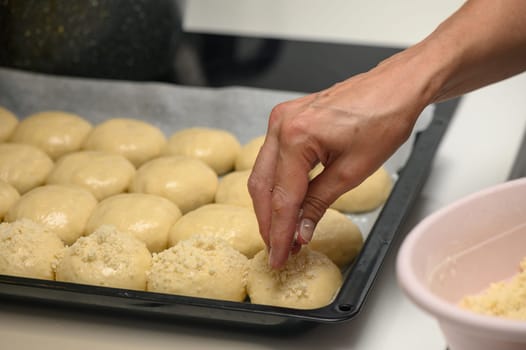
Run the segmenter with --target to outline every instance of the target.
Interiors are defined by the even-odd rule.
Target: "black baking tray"
[[[134,316],[213,323],[243,327],[278,328],[310,324],[329,324],[347,321],[355,317],[362,309],[391,244],[399,234],[402,226],[423,186],[430,170],[433,158],[450,122],[459,100],[453,100],[437,105],[431,122],[427,128],[417,134],[410,157],[401,171],[389,198],[381,210],[368,236],[360,253],[352,264],[344,273],[344,282],[339,292],[332,303],[322,308],[310,310],[305,310],[199,298],[67,283],[0,275],[0,297],[7,300],[27,302],[35,302],[94,311],[121,313]]]
[[[220,325],[279,330],[297,326],[307,330],[307,325],[339,323],[354,319],[363,308],[386,255],[393,241],[401,236],[402,226],[423,186],[429,173],[434,156],[451,120],[459,100],[452,100],[444,103],[437,104],[431,122],[427,128],[416,135],[410,156],[399,173],[394,188],[370,230],[360,254],[344,272],[344,282],[337,296],[331,304],[319,309],[305,310],[224,301],[67,283],[0,275],[0,299],[10,302],[41,304],[55,308],[59,306],[76,311],[106,313],[144,318],[215,324]],[[161,51],[166,53],[160,60],[174,63],[162,74],[134,76],[128,72],[123,76],[128,79],[174,83],[179,85],[216,87],[241,86],[308,93],[321,90],[352,75],[358,74],[373,67],[382,60],[401,50],[401,48],[277,39],[272,38],[190,33],[182,33],[178,36],[177,49]],[[100,64],[87,70],[89,65],[67,64],[59,60],[45,67],[39,66],[35,60],[22,60],[23,65],[19,65],[10,54],[22,54],[5,50],[0,55],[0,65],[37,72],[80,77],[94,77],[108,79],[123,79],[112,71],[101,74]],[[148,72],[153,67],[133,67],[133,72]],[[102,53],[116,48],[112,46],[100,48]],[[89,60],[90,56],[81,56]],[[168,54],[173,55],[166,60]]]

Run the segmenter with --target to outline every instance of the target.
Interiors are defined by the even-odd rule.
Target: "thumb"
[[[345,169],[339,167],[337,163],[333,163],[313,179],[310,183],[302,205],[302,210],[298,219],[297,228],[297,242],[301,244],[308,244],[312,238],[316,225],[325,213],[329,206],[344,193],[356,186],[360,183],[365,176],[359,172],[351,171],[348,167]]]

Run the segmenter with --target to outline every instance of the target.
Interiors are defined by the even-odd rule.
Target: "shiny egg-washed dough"
[[[225,204],[214,203],[203,206],[186,214],[175,223],[169,233],[169,245],[172,246],[179,242],[197,234],[210,235],[216,236],[226,241],[234,248],[250,258],[264,247],[264,243],[259,233],[259,229],[256,217],[254,211],[248,208]]]
[[[345,267],[357,256],[363,245],[363,237],[359,228],[351,219],[336,210],[329,208],[323,216],[316,226],[312,239],[308,246],[312,249],[321,252],[331,259],[334,263],[340,267]]]
[[[56,233],[44,226],[27,219],[23,219],[10,223],[0,223],[0,274],[42,279],[50,280],[54,280],[55,276],[54,268],[64,248],[64,244]]]
[[[6,143],[0,144],[0,179],[10,184],[21,194],[43,184],[53,167],[53,161],[46,153],[34,146],[26,144]]]
[[[154,254],[152,268],[148,275],[147,289],[150,291],[214,299],[236,301],[240,302],[246,299],[246,278],[248,259],[242,254],[234,249],[226,242],[214,236],[206,235],[195,235],[160,253]]]
[[[303,246],[299,253],[290,256],[285,266],[279,270],[273,269],[268,265],[268,253],[264,249],[253,257],[250,261],[247,282],[247,289],[249,297],[252,303],[302,309],[313,309],[325,306],[331,303],[342,284],[342,275],[339,269],[327,256]]]
[[[252,168],[256,160],[258,154],[263,144],[265,139],[265,135],[251,139],[247,144],[243,145],[236,159],[235,164],[235,170],[238,171],[247,170]]]
[[[48,185],[35,188],[25,194],[10,208],[5,217],[5,221],[12,222],[24,218],[30,219],[46,227],[57,234],[65,244],[70,245],[79,237],[83,234],[88,219],[97,204],[95,197],[88,191],[78,186],[64,185]]]
[[[66,248],[56,267],[56,280],[67,282],[139,290],[146,290],[147,272],[151,266],[152,258],[150,253],[143,242],[129,234],[121,232],[112,226],[101,226],[89,236],[79,238],[74,244]]]
[[[92,129],[91,123],[79,116],[75,114],[59,111],[44,111],[29,116],[20,121],[10,139],[11,142],[31,144],[41,149],[54,160],[65,154],[79,150],[84,141]]]
[[[182,215],[177,206],[165,198],[155,195],[140,193],[124,193],[109,197],[99,203],[93,211],[86,225],[86,234],[90,234],[103,225],[109,225],[114,226],[120,231],[126,232],[131,234],[146,244],[146,245],[151,252],[158,252],[163,250],[167,247],[168,235],[169,230],[173,225]]]
[[[200,160],[189,156],[167,156],[154,159],[142,165],[137,171],[130,186],[130,192],[134,192],[147,193],[161,196],[168,199],[177,205],[182,213],[186,213],[203,205],[213,202],[218,185],[218,178],[216,173],[206,164]]]
[[[47,184],[70,184],[80,186],[91,192],[99,201],[113,195],[124,192],[128,189],[136,170],[131,162],[121,155],[102,151],[83,151],[72,153],[61,157],[56,163],[46,181]]]
[[[151,124],[140,120],[127,118],[111,118],[95,126],[83,145],[83,149],[105,151],[120,154],[128,159],[137,167],[149,160],[158,157],[165,146],[166,142],[166,138],[160,129]]]
[[[235,171],[227,174],[222,177],[219,183],[214,202],[219,203],[235,205],[252,208],[253,206],[252,199],[248,190],[247,184],[251,171],[249,170],[242,171]]]
[[[8,110],[0,106],[0,142],[4,142],[8,140],[14,131],[18,123],[18,119],[15,114]]]
[[[0,179],[0,223],[4,217],[7,212],[11,207],[20,197],[20,195],[16,189],[12,186],[6,182]]]
[[[183,155],[195,157],[203,161],[211,167],[218,175],[222,175],[232,170],[236,159],[241,149],[241,145],[235,136],[231,133],[225,130],[201,127],[194,127],[181,130],[174,133],[168,140],[167,147],[165,151],[166,155]]]

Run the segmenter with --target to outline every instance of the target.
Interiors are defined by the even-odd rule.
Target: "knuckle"
[[[273,107],[271,114],[275,114],[280,115],[286,114],[286,112],[288,109],[289,102],[282,102],[277,104]]]
[[[337,173],[337,177],[338,181],[339,182],[343,184],[352,186],[356,180],[355,181],[356,175],[356,174],[357,173],[345,168],[343,169]]]
[[[253,172],[249,177],[247,183],[248,190],[251,196],[253,196],[258,194],[265,190],[269,191],[270,189],[258,174]]]
[[[336,175],[338,180],[343,186],[344,190],[349,190],[359,185],[372,173],[370,170],[376,168],[375,164],[368,162],[354,162],[352,167],[340,169]]]
[[[303,207],[304,213],[308,213],[309,218],[315,220],[313,221],[318,221],[323,215],[329,206],[331,204],[326,201],[314,195],[307,195],[304,200]]]
[[[287,196],[285,192],[281,186],[277,185],[273,188],[272,197],[272,211],[275,212],[279,213],[283,211],[288,205],[289,200],[288,202]]]
[[[283,187],[279,185],[275,185],[273,189],[272,196],[272,211],[275,213],[280,214],[287,210],[289,210],[292,208],[299,208],[299,201],[295,200],[294,197],[289,194]]]
[[[309,128],[309,124],[308,120],[303,113],[299,113],[292,118],[287,119],[281,126],[280,134],[280,138],[286,140],[290,142],[295,140],[302,139],[310,133],[311,128]]]
[[[336,166],[333,172],[333,180],[338,186],[342,191],[350,189],[358,185],[362,178],[364,170],[363,162],[355,159],[347,159],[347,161],[343,162]]]
[[[288,102],[283,102],[274,106],[270,114],[269,119],[269,125],[270,127],[274,127],[280,124],[285,115],[287,115],[290,108]]]

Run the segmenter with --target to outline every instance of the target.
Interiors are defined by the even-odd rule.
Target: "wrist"
[[[388,76],[392,80],[397,81],[397,95],[401,96],[414,106],[416,111],[421,111],[428,105],[433,103],[439,101],[449,78],[454,68],[453,62],[454,58],[445,55],[439,42],[427,39],[383,61],[375,68],[380,74]]]
[[[415,70],[421,74],[426,83],[426,97],[430,103],[438,102],[455,97],[509,77],[526,70],[526,27],[523,16],[526,12],[526,2],[521,0],[498,2],[487,0],[479,1],[468,1],[452,16],[445,21],[432,33],[420,43],[406,50],[408,53],[412,53],[420,63]]]
[[[446,45],[438,38],[430,37],[406,50],[407,55],[411,57],[408,61],[409,79],[414,79],[419,90],[419,101],[424,107],[433,103],[439,102],[449,97],[449,84],[457,69],[460,61],[458,57],[460,49],[456,52]]]

